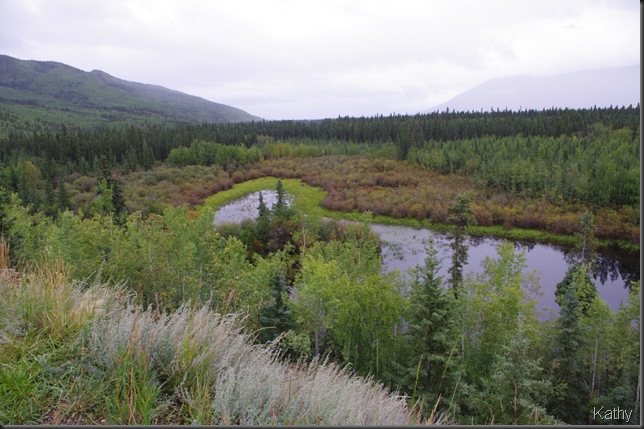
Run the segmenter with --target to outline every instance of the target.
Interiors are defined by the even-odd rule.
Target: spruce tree
[[[577,246],[580,252],[580,260],[583,265],[594,261],[596,256],[595,251],[597,244],[597,240],[594,235],[597,229],[592,216],[587,210],[582,216],[579,224],[580,232],[575,234],[578,242]]]
[[[265,252],[266,244],[269,239],[269,227],[271,220],[271,214],[265,203],[263,197],[263,195],[260,191],[259,195],[258,216],[255,224],[256,228],[255,234],[256,240],[256,251],[261,254]]]
[[[115,177],[112,171],[111,165],[107,157],[101,155],[99,163],[100,164],[99,171],[99,182],[104,180],[109,192],[102,192],[110,195],[109,213],[114,215],[115,221],[118,224],[123,224],[126,211],[125,199],[123,193],[121,184],[119,179]]]
[[[261,343],[266,343],[274,340],[281,334],[287,331],[293,327],[293,321],[288,308],[287,304],[284,299],[288,292],[288,284],[283,274],[278,271],[273,276],[270,283],[271,293],[271,301],[261,309],[259,321],[262,328],[259,330],[259,339]]]
[[[58,181],[57,204],[58,211],[62,212],[67,209],[71,208],[71,204],[69,195],[64,182],[61,178]]]
[[[572,275],[571,287],[564,287],[560,289],[556,301],[560,308],[560,313],[557,322],[556,347],[554,369],[555,384],[558,388],[560,394],[551,402],[549,408],[556,417],[566,423],[573,424],[587,424],[588,389],[584,380],[584,364],[582,352],[585,339],[585,334],[582,322],[582,307],[575,291],[577,284],[583,281],[581,274],[578,270]]]
[[[284,190],[282,182],[278,179],[276,187],[277,199],[276,203],[273,205],[272,210],[274,217],[279,217],[288,218],[290,213],[289,212],[286,198],[286,194]]]
[[[448,221],[455,224],[455,228],[451,245],[453,252],[452,261],[452,265],[449,270],[451,277],[450,283],[456,298],[458,298],[458,289],[462,286],[463,278],[463,266],[467,263],[468,255],[468,247],[466,243],[465,231],[466,227],[477,224],[471,204],[471,196],[465,192],[457,195],[453,204],[448,209]]]
[[[259,218],[267,217],[269,212],[266,205],[264,201],[262,192],[260,190],[259,195],[258,215],[258,219]]]
[[[49,216],[56,216],[56,196],[54,190],[53,183],[53,179],[47,179],[45,183],[45,213]]]
[[[424,415],[428,416],[437,404],[441,410],[450,407],[450,399],[456,387],[460,359],[457,355],[458,338],[456,321],[457,311],[454,300],[445,288],[443,278],[438,274],[440,263],[432,240],[430,239],[426,251],[424,266],[415,268],[409,298],[408,323],[409,323],[407,336],[410,341],[410,353],[406,373],[406,384],[409,392],[415,392],[415,396],[421,403],[420,407]]]
[[[125,201],[122,190],[120,180],[112,176],[108,179],[108,183],[110,188],[112,192],[112,205],[114,210],[115,220],[118,224],[123,224],[124,221],[123,218],[126,213]]]

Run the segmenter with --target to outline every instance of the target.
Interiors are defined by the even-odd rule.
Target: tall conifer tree
[[[573,273],[571,287],[562,287],[556,301],[560,308],[560,313],[557,323],[557,340],[554,369],[555,385],[559,385],[560,396],[550,403],[550,408],[555,416],[566,423],[573,424],[587,424],[588,389],[584,379],[584,363],[582,354],[585,338],[584,328],[582,324],[582,309],[579,298],[575,292],[577,284],[583,281],[581,271]]]
[[[453,251],[452,264],[449,270],[451,277],[450,281],[455,297],[458,297],[458,289],[462,286],[463,278],[463,266],[467,263],[468,255],[468,247],[466,243],[465,231],[466,227],[477,224],[471,204],[471,196],[465,192],[457,195],[453,204],[448,209],[448,221],[455,223],[455,228],[451,245]]]
[[[444,286],[443,278],[438,274],[440,265],[433,242],[431,239],[426,248],[426,256],[424,266],[416,268],[411,285],[408,319],[409,327],[408,336],[411,342],[411,347],[408,367],[406,369],[408,390],[415,393],[415,397],[422,401],[421,410],[427,417],[437,404],[441,410],[448,408],[457,383],[459,363],[460,359],[457,355],[458,339],[456,322],[457,312],[454,300]]]

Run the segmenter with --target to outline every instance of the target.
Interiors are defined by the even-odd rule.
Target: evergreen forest
[[[629,299],[615,312],[601,299],[591,278],[603,250],[640,254],[640,111],[639,107],[438,113],[299,121],[165,124],[138,122],[82,126],[48,125],[0,108],[0,424],[549,424],[640,424],[640,278],[629,279]],[[441,230],[451,236],[451,260],[439,260],[434,242],[426,243],[424,264],[407,273],[383,273],[380,240],[368,227],[375,221]],[[575,261],[556,288],[557,316],[544,321],[535,305],[541,292],[538,272],[527,272],[524,252],[512,245],[515,239],[570,247]],[[214,226],[215,210],[251,188],[275,190],[278,201],[269,207],[260,196],[257,219]],[[482,264],[481,274],[464,275],[469,234],[507,239]],[[449,266],[449,276],[438,275],[440,266]]]

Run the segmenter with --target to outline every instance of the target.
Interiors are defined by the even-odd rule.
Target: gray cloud
[[[86,70],[99,69],[124,79],[161,85],[241,108],[268,119],[337,117],[397,113],[417,113],[491,78],[520,74],[555,74],[584,69],[639,64],[639,9],[632,1],[576,0],[543,0],[538,2],[454,0],[365,0],[359,1],[241,0],[231,1],[163,0],[116,0],[93,2],[77,0],[3,0],[0,4],[0,51],[19,58],[58,61]]]

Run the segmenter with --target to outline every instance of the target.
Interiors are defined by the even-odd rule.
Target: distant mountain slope
[[[64,64],[55,62],[21,60],[0,54],[0,108],[23,119],[31,119],[41,123],[57,125],[61,123],[76,126],[90,126],[114,122],[146,122],[161,123],[211,122],[215,123],[252,121],[261,119],[242,110],[158,86],[126,81],[97,70],[86,72]]]
[[[447,109],[458,111],[503,110],[507,109],[512,111],[531,109],[539,110],[553,108],[582,108],[637,105],[640,101],[640,65],[626,67],[590,70],[543,77],[520,76],[501,78],[486,82],[426,111],[427,112],[443,111]]]

